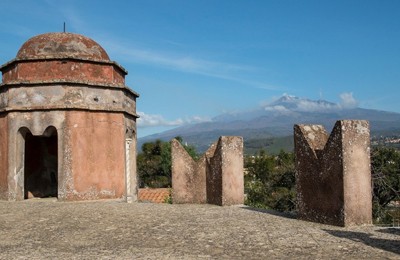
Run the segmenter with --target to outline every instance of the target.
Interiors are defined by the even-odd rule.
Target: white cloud
[[[302,100],[298,102],[297,109],[296,108],[297,111],[310,112],[322,111],[333,110],[338,108],[338,105],[333,103],[322,102],[318,102],[309,100]]]
[[[267,111],[271,111],[278,112],[284,114],[288,114],[292,113],[292,111],[284,106],[280,105],[276,105],[274,106],[268,106],[264,108],[266,112]]]
[[[344,92],[339,95],[340,99],[340,103],[333,103],[326,101],[322,100],[318,100],[318,101],[300,98],[293,96],[287,95],[286,93],[281,97],[272,102],[270,102],[265,105],[263,104],[265,111],[272,111],[280,113],[287,113],[296,111],[303,112],[327,112],[336,110],[357,108],[358,102],[353,96],[352,92]]]
[[[358,106],[358,101],[353,97],[353,93],[351,92],[346,92],[339,95],[341,100],[339,104],[340,107],[349,109],[350,108],[354,108]]]
[[[194,58],[189,55],[166,53],[160,50],[141,49],[135,46],[131,43],[128,44],[108,38],[98,37],[99,41],[101,41],[105,48],[113,52],[120,57],[120,58],[129,62],[143,63],[167,67],[178,70],[202,74],[213,75],[224,74],[224,72],[241,71],[248,71],[254,69],[248,66],[243,66],[220,62]]]
[[[162,115],[154,114],[147,114],[143,112],[137,112],[140,117],[137,121],[139,129],[140,128],[152,127],[167,126],[176,126],[174,127],[181,126],[186,124],[197,123],[206,122],[210,121],[210,119],[205,117],[195,116],[189,118],[185,118],[185,119],[180,118],[173,120],[169,120],[165,119]]]
[[[183,72],[197,74],[215,78],[227,80],[256,88],[271,90],[276,90],[281,88],[264,82],[251,80],[247,74],[259,73],[262,69],[257,67],[239,64],[229,63],[202,58],[197,58],[189,53],[174,53],[163,50],[158,50],[146,49],[138,47],[133,43],[127,43],[123,41],[114,39],[116,37],[104,37],[102,33],[95,37],[107,51],[112,59],[116,59],[121,62],[128,63],[136,63],[152,65]]]

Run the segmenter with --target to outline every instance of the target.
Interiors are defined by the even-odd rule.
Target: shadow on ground
[[[268,214],[281,217],[292,219],[296,219],[297,218],[297,214],[293,212],[281,212],[269,209],[265,209],[255,208],[247,206],[243,206],[240,208],[252,211],[254,211]]]
[[[377,230],[378,232],[383,233],[396,235],[400,236],[400,228],[387,228],[383,229]]]
[[[392,240],[388,239],[374,238],[371,234],[360,232],[347,231],[337,230],[330,230],[324,229],[324,231],[332,235],[337,237],[344,238],[357,242],[360,242],[364,244],[372,247],[381,249],[386,251],[391,252],[398,254],[400,254],[400,241]],[[398,234],[398,231],[394,231],[397,233],[392,233],[390,232],[394,232],[390,227],[387,233],[396,234]]]

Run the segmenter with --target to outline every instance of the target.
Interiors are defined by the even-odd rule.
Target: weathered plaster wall
[[[312,218],[317,222],[328,223],[332,223],[342,218],[342,213],[343,191],[341,169],[341,152],[340,145],[337,131],[333,131],[328,143],[329,135],[321,125],[295,125],[295,132],[296,170],[297,204],[299,218],[305,219]],[[331,166],[324,170],[326,160],[330,160]],[[328,148],[324,150],[326,144]]]
[[[0,115],[0,199],[4,200],[8,198],[8,154],[7,150],[8,148],[8,121],[6,116],[4,115]]]
[[[221,136],[216,147],[214,156],[210,158],[209,169],[207,172],[207,202],[211,204],[224,205],[244,204],[244,185],[243,152],[243,140],[241,137],[233,136]]]
[[[119,111],[134,115],[136,110],[136,99],[133,94],[124,92],[130,92],[124,87],[109,88],[98,86],[89,86],[82,84],[73,85],[67,83],[49,85],[26,85],[14,86],[11,88],[4,88],[0,93],[0,110],[25,110],[29,111],[33,109],[64,109],[68,108],[73,109],[87,109],[101,111]]]
[[[66,188],[64,198],[68,200],[82,200],[112,198],[122,198],[125,194],[125,133],[124,118],[122,114],[114,113],[88,112],[71,111],[66,114],[65,144],[67,153],[69,168],[65,173]]]
[[[345,203],[344,207],[345,211],[345,225],[351,225],[372,224],[372,200],[371,181],[370,148],[370,129],[368,121],[345,121],[342,123],[343,139],[343,156],[344,178],[344,197]]]
[[[62,157],[64,153],[63,149],[64,145],[60,138],[63,134],[65,117],[65,111],[33,111],[31,112],[11,112],[5,114],[8,124],[8,145],[7,149],[8,159],[8,167],[7,171],[8,181],[8,191],[6,196],[8,200],[23,200],[25,195],[24,188],[24,177],[25,139],[25,135],[29,132],[36,136],[47,135],[47,131],[52,127],[57,130],[58,146],[58,158],[58,173],[63,172],[64,164]],[[59,173],[58,180],[59,182],[63,180]]]
[[[172,197],[173,203],[194,203],[199,204],[206,203],[206,158],[204,154],[198,161],[194,161],[193,159],[175,138],[171,141],[172,173],[172,190],[173,188]]]
[[[37,111],[35,112],[14,112],[8,113],[8,120],[0,120],[0,127],[9,123],[9,136],[7,157],[10,158],[8,167],[5,171],[8,185],[8,190],[1,195],[3,199],[20,200],[24,199],[24,177],[25,135],[28,131],[37,136],[42,136],[50,125],[57,129],[58,143],[58,199],[63,200],[80,200],[87,199],[120,198],[126,197],[125,160],[125,134],[126,130],[124,114],[120,113],[110,113],[79,111]],[[131,165],[131,200],[136,202],[137,198],[136,168]],[[136,148],[130,151],[132,158],[136,152]],[[130,164],[135,166],[135,158]],[[132,128],[135,122],[130,122]]]
[[[124,85],[125,82],[123,74],[114,69],[115,67],[113,63],[91,63],[87,61],[83,61],[70,59],[61,60],[32,60],[22,61],[12,66],[8,70],[3,73],[3,82],[18,81],[22,82],[39,81],[67,81],[80,79],[87,82],[105,84],[103,83]]]
[[[297,207],[299,218],[318,222],[343,226],[355,224],[367,224],[372,222],[372,213],[371,208],[372,204],[369,153],[369,127],[368,122],[359,120],[343,120],[336,123],[330,136],[321,125],[295,125],[294,130],[296,165]]]
[[[172,140],[172,179],[173,193],[172,197],[173,203],[207,203],[219,205],[227,205],[244,204],[244,198],[243,161],[243,139],[240,137],[220,137],[220,139],[210,147],[206,153],[197,161],[193,160],[177,140]]]

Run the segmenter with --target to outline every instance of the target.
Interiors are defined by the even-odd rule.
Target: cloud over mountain
[[[139,117],[137,121],[138,125],[138,128],[154,127],[165,126],[181,126],[186,124],[197,123],[205,122],[210,121],[210,119],[205,117],[195,116],[193,116],[189,118],[183,118],[185,119],[180,118],[173,120],[169,120],[165,119],[162,115],[154,114],[147,114],[143,112],[138,112]]]
[[[345,109],[351,109],[357,107],[358,103],[353,96],[353,93],[349,92],[344,93],[340,94],[340,103],[334,103],[323,100],[313,100],[301,98],[295,96],[289,95],[285,93],[282,97],[264,106],[264,110],[284,114],[288,114],[296,112],[330,112]]]
[[[351,92],[346,92],[339,95],[341,100],[340,105],[342,108],[348,108],[346,109],[352,108],[356,108],[358,105],[358,101],[353,97],[353,93]]]

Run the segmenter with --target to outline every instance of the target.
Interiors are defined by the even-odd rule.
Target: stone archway
[[[24,198],[27,199],[37,197],[37,198],[52,197],[58,197],[58,151],[57,130],[53,127],[48,127],[43,134],[38,136],[34,135],[28,130],[25,135],[24,160]]]

